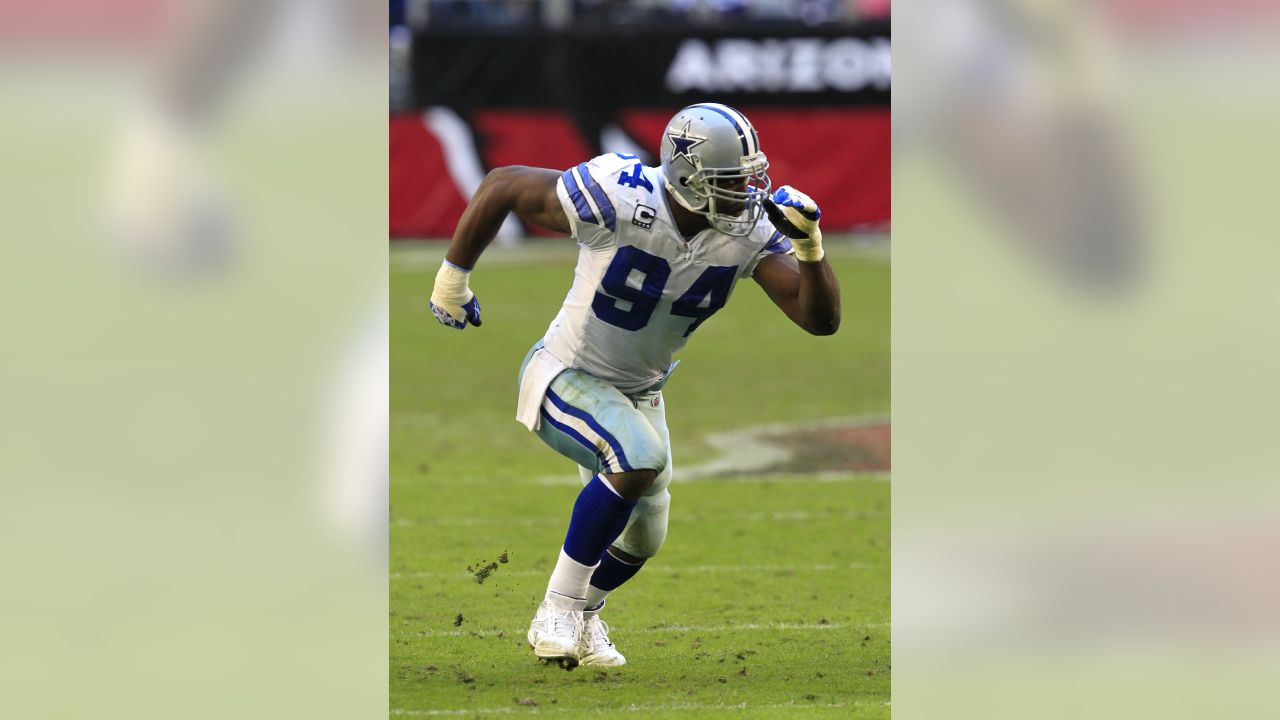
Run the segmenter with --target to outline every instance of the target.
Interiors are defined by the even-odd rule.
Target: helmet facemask
[[[736,237],[744,237],[750,234],[764,212],[763,200],[768,197],[772,182],[766,172],[769,164],[763,151],[743,157],[741,166],[725,168],[704,168],[696,154],[692,159],[695,169],[684,184],[699,198],[703,199],[702,208],[685,206],[693,212],[704,215],[715,229],[725,234]]]

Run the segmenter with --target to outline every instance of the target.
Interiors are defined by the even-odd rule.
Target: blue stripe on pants
[[[603,455],[595,445],[586,438],[571,427],[561,423],[552,418],[545,408],[540,408],[540,413],[544,421],[548,422],[554,428],[578,442],[595,455],[605,469],[608,469],[608,464]]]
[[[633,469],[629,464],[622,446],[611,433],[602,426],[588,413],[578,408],[571,406],[557,395],[549,386],[545,395],[558,409],[567,414],[582,420],[606,442],[614,452],[621,468],[625,472]],[[558,427],[557,423],[552,423]]]

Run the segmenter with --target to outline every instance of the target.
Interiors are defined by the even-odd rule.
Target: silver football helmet
[[[770,192],[767,157],[760,149],[757,133],[745,116],[728,106],[716,103],[699,103],[682,109],[668,123],[661,142],[661,162],[666,188],[681,206],[690,211],[706,216],[713,227],[726,234],[741,237],[750,234],[763,213],[763,201]]]

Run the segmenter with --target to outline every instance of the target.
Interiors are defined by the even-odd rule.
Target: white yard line
[[[857,472],[823,471],[806,473],[764,473],[756,475],[728,477],[707,477],[697,478],[695,482],[704,483],[751,484],[785,482],[798,484],[803,483],[883,482],[890,482],[890,472]]]
[[[841,623],[745,623],[736,625],[668,625],[652,627],[626,628],[614,628],[617,637],[624,638],[631,635],[658,634],[675,632],[710,633],[748,631],[821,631],[843,629],[867,630],[888,627],[890,623],[874,623],[855,625],[848,625]],[[475,637],[482,638],[499,636],[519,638],[524,638],[528,628],[504,630],[441,630],[429,629],[417,631],[418,637]]]
[[[845,569],[863,569],[873,567],[870,563],[851,562],[843,564],[778,565],[764,564],[676,566],[656,564],[643,570],[648,574],[656,573],[677,574],[683,573],[694,574],[743,572],[760,573],[785,572],[826,572]],[[452,571],[393,572],[388,575],[391,580],[444,577],[470,579],[471,574],[460,569]],[[528,570],[503,570],[500,565],[498,570],[494,571],[493,577],[524,577],[533,576],[544,577],[550,575],[550,569]]]
[[[819,703],[803,704],[793,703],[758,704],[750,703],[727,704],[680,703],[645,705],[634,704],[598,710],[590,707],[549,706],[521,707],[491,707],[420,710],[416,709],[392,708],[390,715],[413,716],[441,716],[483,714],[532,714],[573,712],[578,713],[609,712],[723,711],[759,710],[768,709],[811,709],[868,706],[890,706],[888,701],[854,701],[845,703]]]
[[[889,513],[876,512],[848,511],[844,512],[774,511],[770,512],[738,512],[712,516],[689,513],[673,513],[669,519],[671,523],[726,521],[731,522],[807,522],[826,519],[843,519],[860,520],[889,518]],[[535,526],[544,525],[567,526],[568,516],[548,516],[516,518],[493,517],[441,517],[422,520],[414,518],[394,518],[390,524],[398,527],[427,526],[469,527],[484,526]]]
[[[677,464],[673,489],[678,488],[680,484],[686,480],[700,483],[754,484],[783,482],[796,484],[811,483],[890,482],[890,473],[879,471],[830,471],[812,472],[760,473],[736,476],[706,475],[687,478],[684,469]],[[552,486],[581,485],[580,479],[566,475],[536,477],[532,482],[539,485]]]

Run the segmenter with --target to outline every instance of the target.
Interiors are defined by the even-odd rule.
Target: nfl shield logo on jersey
[[[633,216],[632,223],[643,229],[650,229],[653,223],[656,213],[655,209],[639,203],[636,208]]]

